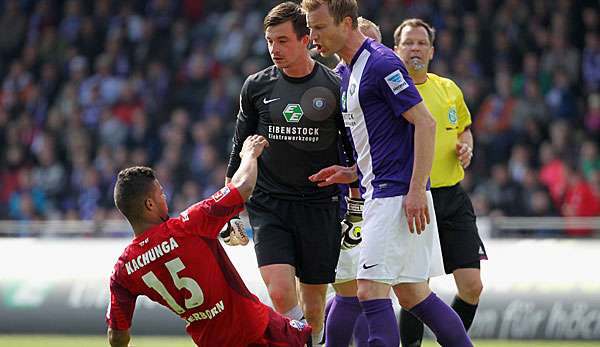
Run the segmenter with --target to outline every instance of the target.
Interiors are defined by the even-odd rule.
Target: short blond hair
[[[371,38],[380,43],[381,43],[382,39],[382,35],[379,26],[373,22],[363,17],[358,17],[357,19],[359,31],[364,35]]]
[[[358,26],[358,5],[356,0],[302,0],[301,7],[307,12],[313,11],[318,9],[322,5],[328,6],[329,13],[333,16],[335,25],[341,23],[345,17],[350,17],[352,20],[352,27],[356,29]]]

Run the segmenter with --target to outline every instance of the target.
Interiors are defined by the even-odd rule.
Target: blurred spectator
[[[588,217],[600,215],[600,198],[596,196],[592,186],[586,181],[575,165],[566,165],[567,183],[565,191],[563,203],[561,207],[562,215],[570,217]],[[590,236],[594,231],[590,229],[574,227],[567,227],[567,234],[573,236]]]
[[[496,210],[496,215],[501,214],[501,215],[514,216],[522,213],[523,209],[519,186],[511,179],[506,165],[502,164],[495,164],[492,168],[491,178],[487,180],[484,184],[480,185],[476,190],[483,194],[489,202],[490,207],[492,211]]]
[[[548,190],[555,206],[559,208],[561,204],[561,200],[567,185],[566,168],[565,164],[557,155],[552,145],[546,142],[541,145],[539,154],[541,162],[541,166],[539,176],[540,181]]]
[[[597,32],[591,31],[585,34],[585,46],[583,52],[582,65],[582,76],[585,83],[585,86],[588,92],[600,92],[600,39]]]

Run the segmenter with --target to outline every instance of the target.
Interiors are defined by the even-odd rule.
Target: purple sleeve
[[[395,57],[384,57],[377,65],[377,85],[384,99],[393,111],[395,116],[401,118],[405,112],[422,101],[421,97],[401,60]]]

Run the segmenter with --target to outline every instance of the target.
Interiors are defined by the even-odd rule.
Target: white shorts
[[[336,276],[335,283],[341,283],[350,281],[355,280],[357,275],[358,269],[358,265],[359,257],[362,246],[362,242],[354,247],[350,249],[346,250],[341,250],[340,253],[336,270]],[[364,236],[364,232],[362,235]]]
[[[377,198],[366,201],[363,214],[362,239],[356,278],[361,279],[366,279],[393,285],[404,283],[422,282],[432,277],[443,275],[444,271],[440,244],[432,196],[428,190],[427,195],[429,213],[431,221],[420,235],[409,231],[405,214],[402,206],[403,196],[384,198]]]

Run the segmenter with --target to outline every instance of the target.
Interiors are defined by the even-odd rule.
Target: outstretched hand
[[[332,165],[321,170],[315,174],[309,176],[309,181],[316,183],[319,187],[323,187],[328,186],[334,184],[348,184],[356,181],[358,177],[356,171],[356,165],[349,167],[342,166],[338,165]]]
[[[264,149],[264,148],[269,146],[268,142],[263,136],[259,135],[252,135],[247,137],[243,144],[243,146],[240,152],[240,157],[244,158],[243,157],[247,155],[252,156],[250,157],[256,158],[260,156]]]

